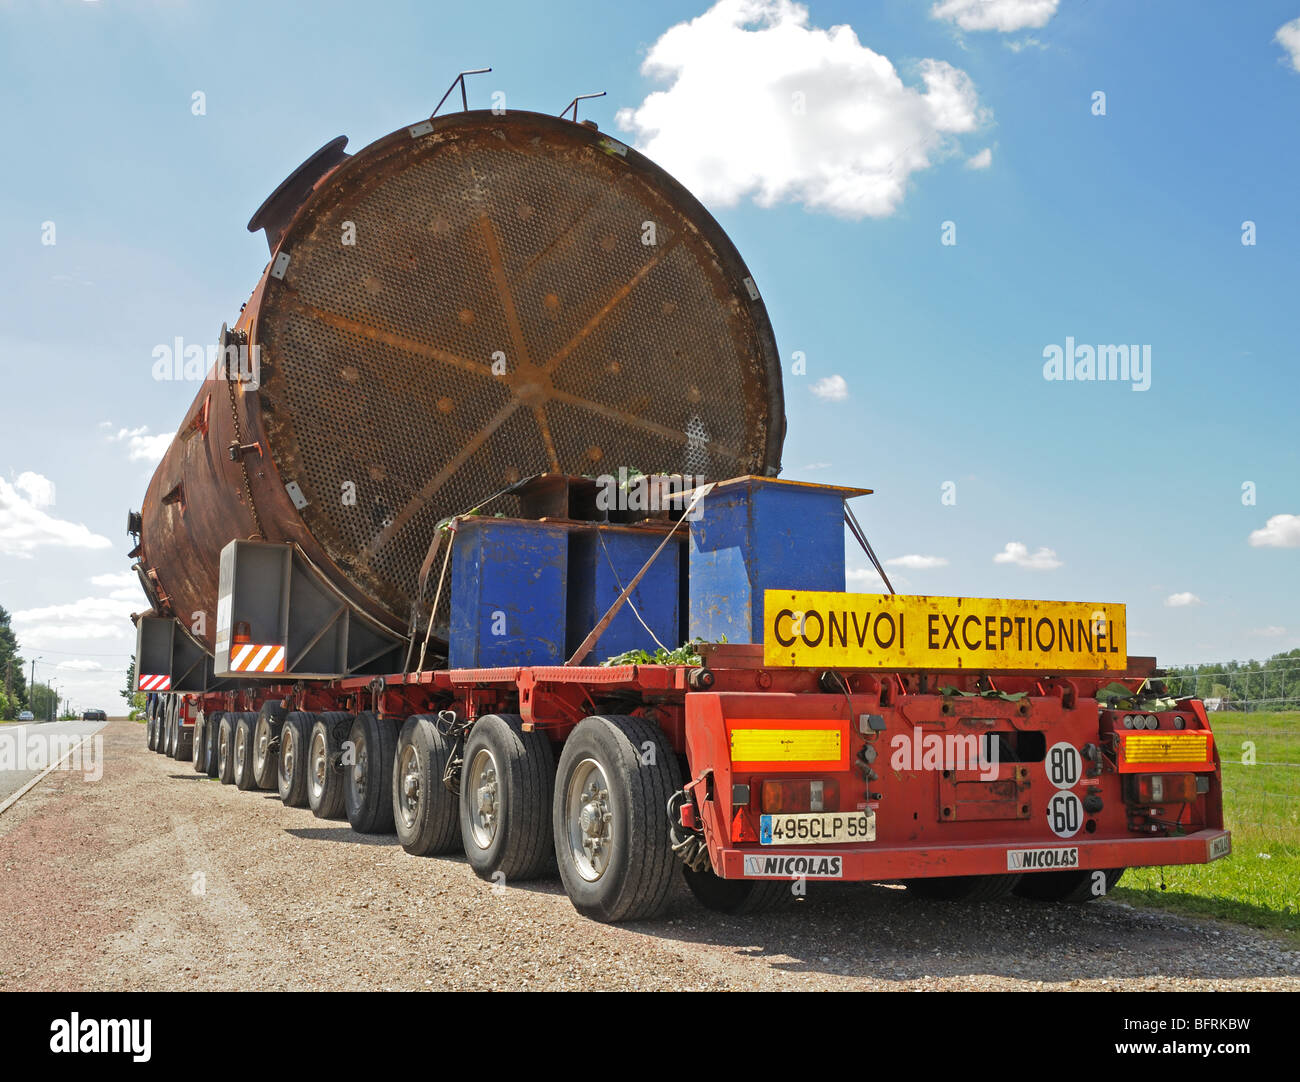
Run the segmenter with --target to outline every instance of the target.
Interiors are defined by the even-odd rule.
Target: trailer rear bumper
[[[1155,838],[1143,837],[1043,843],[1037,846],[1019,841],[940,847],[877,846],[873,845],[780,847],[749,846],[723,849],[717,865],[722,878],[801,878],[852,881],[877,881],[952,876],[1028,873],[1068,869],[1109,869],[1127,867],[1203,864],[1227,856],[1231,850],[1231,832],[1221,829],[1205,829],[1182,836]]]

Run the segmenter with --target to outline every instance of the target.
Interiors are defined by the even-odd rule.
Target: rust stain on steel
[[[784,432],[779,360],[763,303],[749,295],[749,272],[719,226],[687,191],[634,150],[612,155],[593,129],[537,113],[472,111],[437,118],[431,133],[414,139],[404,127],[326,171],[285,227],[274,255],[289,258],[281,279],[264,274],[238,325],[261,352],[261,387],[235,395],[243,443],[260,443],[265,454],[246,458],[253,497],[268,541],[294,541],[355,605],[392,629],[404,628],[435,524],[533,472],[604,473],[622,466],[715,478],[777,471]],[[141,554],[180,617],[215,606],[218,554],[227,541],[253,532],[238,465],[225,455],[233,430],[225,385],[206,382],[191,414],[210,396],[208,431],[178,437],[159,466],[146,500]],[[182,481],[186,503],[163,505],[160,497]],[[295,481],[307,502],[297,509],[284,488]],[[493,371],[493,353],[507,355],[505,375]],[[654,222],[656,244],[642,243],[646,222]],[[340,498],[347,481],[356,487],[354,505]],[[342,242],[350,222],[356,244]]]

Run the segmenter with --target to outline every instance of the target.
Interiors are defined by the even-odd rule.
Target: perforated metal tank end
[[[349,157],[335,139],[300,167],[249,223],[267,230],[273,260],[238,325],[260,358],[260,386],[235,398],[242,443],[261,442],[251,487],[268,540],[297,540],[325,573],[390,627],[406,625],[419,574],[437,523],[522,478],[542,471],[596,475],[624,468],[721,477],[778,473],[784,423],[779,359],[764,305],[748,270],[718,224],[688,192],[644,156],[586,125],[535,113],[468,111],[400,130]],[[141,542],[165,592],[175,599],[188,589],[150,537],[183,541],[160,498],[183,473],[186,504],[220,507],[186,543],[201,549],[208,581],[225,541],[250,535],[251,519],[234,466],[216,469],[175,444],[153,478]],[[213,395],[208,413],[231,412]]]

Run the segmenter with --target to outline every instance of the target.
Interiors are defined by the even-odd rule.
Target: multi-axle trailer
[[[751,477],[710,488],[679,552],[663,523],[634,527],[556,519],[463,519],[450,542],[453,611],[469,611],[470,655],[489,663],[575,637],[592,623],[563,624],[574,598],[596,595],[600,614],[621,606],[603,633],[637,631],[617,619],[634,615],[644,635],[684,595],[693,627],[723,618],[732,628],[731,641],[698,643],[686,663],[504,664],[252,684],[227,675],[224,688],[152,702],[150,742],[228,784],[277,791],[286,804],[346,819],[360,833],[392,833],[414,855],[464,851],[477,874],[505,884],[558,872],[572,901],[583,914],[609,921],[647,917],[661,909],[675,873],[710,907],[736,913],[774,904],[816,880],[903,880],[930,897],[988,899],[1014,892],[1033,899],[1086,901],[1105,894],[1127,866],[1202,863],[1228,854],[1217,753],[1202,703],[1165,697],[1152,660],[1126,657],[1121,607],[849,594],[824,588],[845,574],[841,560],[807,563],[808,521],[844,499],[845,490]],[[284,547],[233,541],[222,577],[222,604],[248,632],[229,647],[231,657],[302,652],[299,644],[320,631],[314,617],[300,626],[278,565],[257,562]],[[584,537],[620,555],[630,536],[654,550],[641,567],[619,566],[602,592]],[[143,619],[140,645],[145,685],[160,655],[144,634],[171,648],[182,637],[171,621]],[[894,668],[949,649],[978,666]],[[671,581],[646,592],[634,579],[666,561]],[[1018,645],[1034,667],[1010,669]],[[494,642],[493,627],[515,630],[507,643]],[[732,617],[752,607],[752,629]],[[808,664],[820,650],[833,664]]]
[[[1217,757],[1201,702],[1183,699],[1158,712],[1104,707],[1095,695],[1116,681],[1136,690],[1148,679],[1140,663],[1120,677],[999,674],[1000,697],[985,696],[990,680],[976,673],[770,670],[753,649],[722,646],[704,650],[703,664],[448,670],[171,698],[150,708],[149,744],[183,759],[191,747],[195,769],[244,789],[277,789],[285,803],[325,817],[345,817],[360,832],[392,832],[416,856],[464,851],[478,875],[507,883],[558,872],[577,909],[600,920],[634,919],[658,912],[674,874],[683,874],[704,905],[736,913],[774,902],[807,880],[905,880],[928,897],[993,898],[1014,892],[1035,899],[1085,901],[1105,894],[1126,867],[1203,863],[1228,854]],[[1000,748],[992,772],[978,753],[991,740]],[[973,748],[965,762],[944,756],[951,747]]]
[[[845,528],[876,562],[847,501],[866,492],[779,479],[784,424],[780,359],[757,285],[736,250],[706,210],[651,161],[585,123],[521,112],[467,112],[423,120],[349,156],[336,138],[279,186],[249,225],[265,231],[272,260],[232,329],[225,328],[199,391],[130,523],[134,562],[152,609],[138,618],[137,688],[149,695],[149,744],[242,789],[264,789],[363,832],[392,832],[415,855],[464,851],[478,875],[508,883],[557,871],[576,907],[600,920],[651,916],[679,873],[707,906],[738,913],[771,904],[817,880],[905,880],[928,895],[1086,900],[1104,894],[1125,867],[1205,862],[1227,854],[1217,753],[1201,703],[1165,697],[1153,660],[1127,657],[1122,606],[901,596],[845,593]],[[176,368],[189,370],[191,349],[177,343]]]

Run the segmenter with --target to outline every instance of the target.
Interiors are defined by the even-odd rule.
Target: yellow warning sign
[[[1127,668],[1125,609],[1123,604],[767,590],[764,601],[764,664],[771,666],[866,668],[1080,671],[1123,670]]]

